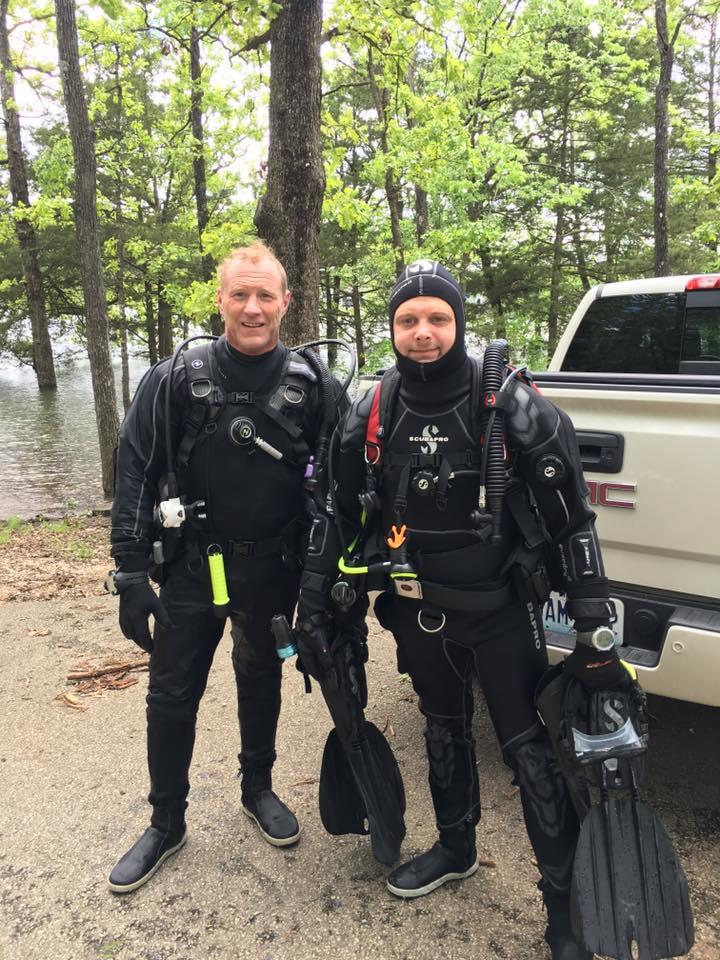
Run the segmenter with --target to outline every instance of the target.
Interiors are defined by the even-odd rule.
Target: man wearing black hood
[[[363,577],[352,577],[352,563],[385,571],[384,589],[374,606],[377,619],[395,635],[399,669],[410,674],[424,717],[430,788],[439,830],[439,841],[428,851],[395,869],[386,882],[391,893],[406,898],[427,894],[447,881],[468,878],[478,869],[475,834],[480,815],[479,786],[472,729],[472,674],[478,675],[505,760],[519,785],[526,827],[538,863],[548,922],[545,936],[555,960],[588,960],[592,956],[574,938],[569,921],[569,889],[579,824],[534,704],[534,690],[548,663],[542,628],[540,570],[544,542],[555,558],[579,640],[565,667],[589,687],[623,685],[626,673],[614,649],[602,653],[592,644],[599,627],[607,634],[612,608],[572,425],[567,416],[502,363],[503,378],[510,375],[502,394],[482,392],[479,363],[466,355],[463,294],[453,276],[439,263],[423,260],[406,267],[390,293],[389,316],[397,367],[382,379],[379,402],[373,390],[354,403],[336,437],[334,518],[317,519],[302,584],[296,633],[304,667],[319,677],[328,666],[327,642],[339,614],[329,596],[341,559],[344,578],[356,587]],[[490,524],[481,482],[485,404],[501,405],[505,420],[499,460],[509,479],[498,522]],[[365,587],[376,587],[368,573]]]

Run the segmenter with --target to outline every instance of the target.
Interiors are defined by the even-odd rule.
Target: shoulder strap
[[[214,342],[203,342],[185,351],[183,355],[189,404],[189,409],[184,421],[184,433],[178,446],[175,459],[177,468],[187,468],[192,450],[202,429],[216,420],[225,402],[225,396],[217,381],[213,351]]]
[[[304,409],[310,393],[318,379],[316,374],[308,362],[298,352],[288,351],[277,385],[268,396],[256,402],[260,410],[277,423],[289,436],[295,442],[300,440],[304,432],[299,415]]]
[[[384,373],[380,382],[376,387],[369,415],[366,435],[365,452],[367,464],[378,466],[382,458],[382,442],[388,433],[396,399],[399,392],[401,377],[395,366]]]
[[[469,426],[471,435],[475,443],[479,446],[481,445],[482,423],[482,416],[484,411],[482,386],[483,372],[483,357],[470,357],[471,363],[470,396]]]

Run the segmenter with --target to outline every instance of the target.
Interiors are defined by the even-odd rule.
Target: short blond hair
[[[218,280],[221,288],[224,287],[227,268],[236,262],[247,261],[257,263],[264,259],[269,259],[277,265],[280,274],[283,297],[288,291],[287,275],[285,269],[271,247],[260,241],[256,241],[249,245],[233,248],[229,254],[221,261],[218,267]]]

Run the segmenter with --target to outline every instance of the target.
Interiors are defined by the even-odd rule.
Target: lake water
[[[89,365],[87,359],[57,366],[58,388],[56,393],[38,391],[34,371],[3,362],[0,366],[0,520],[12,515],[30,518],[40,513],[51,515],[66,512],[70,506],[80,509],[109,505],[102,495],[100,459]],[[131,360],[130,371],[131,395],[149,364],[141,358]],[[122,418],[120,359],[114,365],[119,410]]]

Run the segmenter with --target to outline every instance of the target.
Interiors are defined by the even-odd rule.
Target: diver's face
[[[420,296],[404,301],[397,309],[393,318],[393,337],[396,350],[400,355],[421,363],[434,361],[445,355],[454,344],[456,333],[456,323],[454,313],[450,305],[443,299],[432,296]]]

